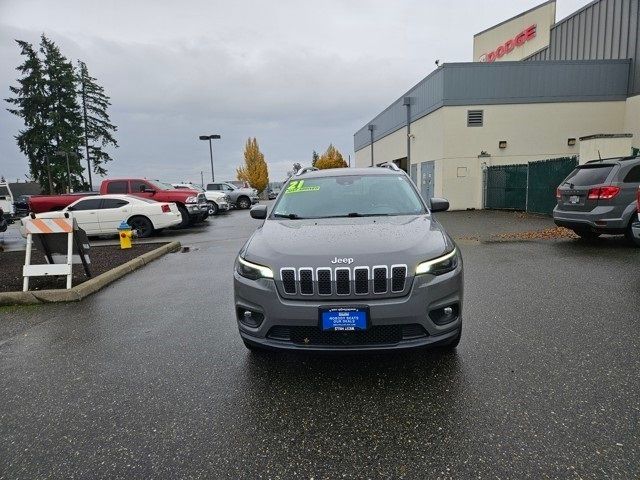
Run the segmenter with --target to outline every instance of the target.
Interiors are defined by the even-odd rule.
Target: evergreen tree
[[[86,64],[78,60],[78,79],[80,86],[80,96],[83,113],[84,131],[84,140],[87,160],[89,184],[90,188],[93,188],[91,172],[101,175],[106,175],[106,170],[103,165],[112,160],[111,156],[102,149],[108,146],[117,147],[117,140],[113,137],[118,128],[111,123],[107,110],[111,104],[110,99],[104,92],[104,88],[96,83],[96,79],[89,74]]]
[[[16,96],[5,100],[14,106],[8,109],[9,112],[22,118],[25,126],[15,137],[19,148],[27,157],[32,178],[40,183],[44,190],[50,193],[54,192],[52,173],[48,162],[53,153],[53,149],[48,134],[48,107],[45,88],[45,80],[42,62],[32,44],[20,40],[16,40],[25,61],[15,69],[23,76],[17,80],[19,86],[11,86],[10,91]]]
[[[249,138],[246,143],[244,154],[245,164],[237,169],[237,180],[248,182],[251,187],[256,189],[258,192],[262,192],[267,186],[269,182],[268,169],[264,156],[260,150],[256,138]]]
[[[318,153],[314,150],[312,154],[312,166],[315,167],[316,167],[316,164],[319,159],[320,158]]]
[[[76,189],[85,187],[85,183],[82,172],[80,148],[83,134],[81,110],[77,100],[77,79],[73,65],[61,53],[57,45],[43,34],[41,38],[40,51],[43,56],[42,64],[45,78],[44,82],[46,98],[46,105],[48,112],[47,139],[53,147],[56,161],[52,163],[51,169],[54,180],[54,187],[57,192],[64,191],[67,184],[67,168],[70,174],[71,188]],[[68,165],[65,157],[56,153],[61,151],[68,152]]]

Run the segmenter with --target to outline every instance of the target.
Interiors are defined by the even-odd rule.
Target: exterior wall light
[[[499,148],[501,149],[505,149],[507,146],[507,142],[506,140],[503,140],[499,141]]]
[[[568,146],[575,146],[576,144],[576,138],[568,138],[567,143]]]

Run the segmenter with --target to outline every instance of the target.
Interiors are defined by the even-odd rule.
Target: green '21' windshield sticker
[[[319,191],[321,186],[304,186],[304,180],[297,181],[291,181],[284,194],[314,191]]]

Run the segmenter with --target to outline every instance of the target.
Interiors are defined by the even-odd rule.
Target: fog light
[[[263,313],[240,307],[237,307],[237,315],[239,322],[249,327],[254,328],[259,327],[265,317]]]
[[[448,306],[434,309],[429,312],[429,316],[432,321],[438,325],[444,325],[450,323],[454,321],[458,318],[459,312],[459,307],[457,303]]]

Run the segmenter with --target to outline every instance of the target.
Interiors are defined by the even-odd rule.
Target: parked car
[[[40,213],[57,211],[61,211],[67,206],[81,198],[88,196],[98,195],[98,192],[78,192],[78,193],[51,195],[32,195],[28,201],[28,211],[36,214]]]
[[[463,275],[462,257],[455,243],[432,213],[449,209],[448,200],[431,198],[427,206],[409,177],[395,165],[386,164],[386,168],[333,169],[309,171],[311,167],[302,170],[286,183],[269,216],[266,204],[252,207],[251,217],[265,220],[240,250],[236,260],[234,276],[235,308],[240,336],[249,350],[268,348],[313,351],[387,350],[439,346],[455,349],[462,335]]]
[[[172,186],[177,189],[189,189],[197,191],[204,194],[209,205],[208,214],[211,216],[216,215],[221,212],[226,212],[231,208],[229,196],[221,191],[205,191],[201,186],[190,183],[173,183]]]
[[[181,214],[182,220],[180,227],[185,227],[202,221],[208,217],[209,206],[204,195],[194,190],[186,189],[175,189],[171,186],[155,181],[144,179],[107,179],[102,182],[100,189],[100,195],[113,194],[123,195],[127,194],[160,202],[175,203]],[[97,195],[94,191],[89,193],[77,193],[66,195],[42,195],[32,196],[29,201],[30,212],[39,213],[60,210],[82,197]]]
[[[7,230],[8,226],[8,222],[5,217],[4,212],[2,208],[0,208],[0,233],[4,232]]]
[[[557,204],[553,212],[553,217],[556,224],[571,229],[582,238],[592,239],[604,234],[623,234],[633,241],[632,224],[636,221],[638,210],[636,198],[638,188],[640,184],[640,156],[622,157],[590,161],[573,170],[557,189]]]
[[[3,216],[8,222],[13,217],[14,213],[14,200],[9,183],[5,182],[0,182],[0,208],[4,211]]]
[[[165,228],[174,227],[182,223],[182,217],[175,203],[161,202],[129,195],[106,194],[80,198],[59,212],[49,212],[37,214],[36,218],[58,218],[63,214],[68,212],[77,222],[79,227],[83,229],[89,235],[109,235],[118,233],[117,228],[125,220],[137,233],[139,237],[145,238]]]
[[[23,217],[29,214],[29,200],[32,195],[21,195],[15,199],[14,204],[14,215],[17,217]]]
[[[242,187],[242,188],[237,187],[228,182],[216,182],[207,184],[206,191],[224,192],[229,197],[231,205],[239,209],[247,209],[251,207],[251,205],[258,203],[259,201],[256,189]]]
[[[277,189],[269,189],[267,193],[268,197],[269,200],[273,200],[276,199],[281,190]]]
[[[638,246],[640,246],[640,186],[636,193],[636,200],[637,208],[636,206],[638,212],[636,220],[632,225],[632,234],[634,243]]]

